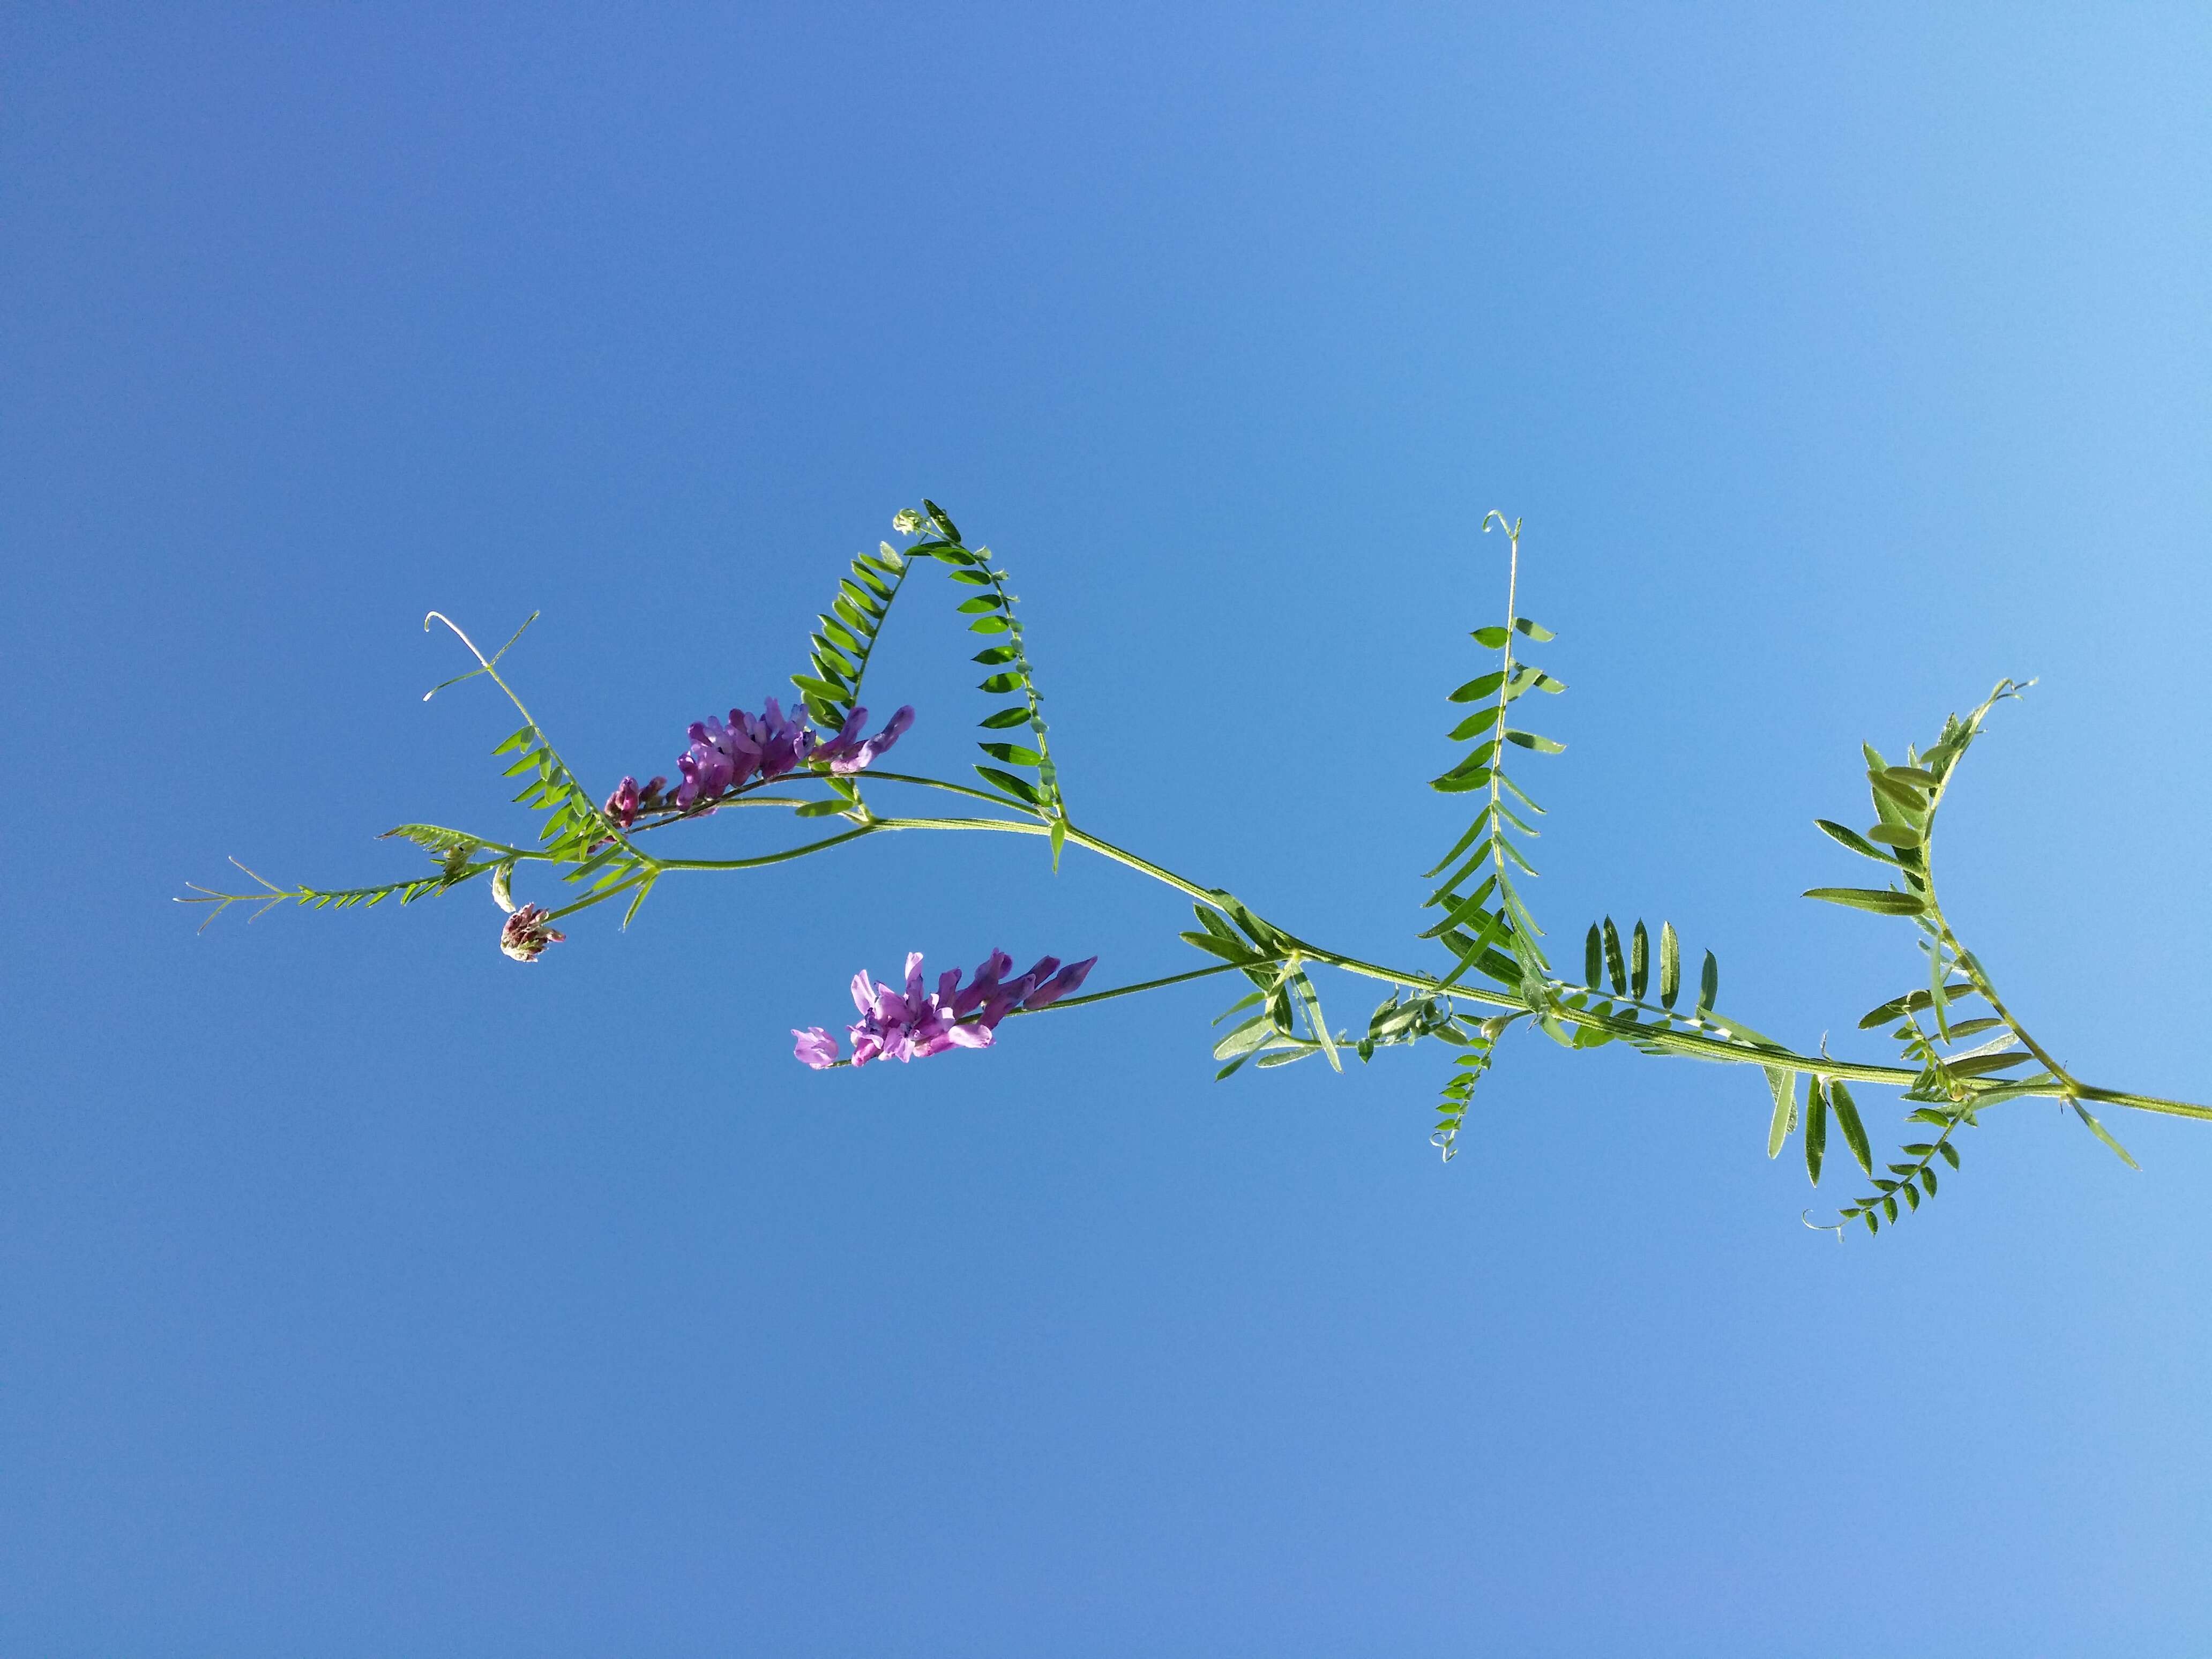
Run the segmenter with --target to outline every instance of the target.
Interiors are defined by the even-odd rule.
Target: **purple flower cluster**
[[[689,726],[690,748],[677,762],[683,781],[665,797],[665,777],[656,777],[641,789],[634,777],[625,777],[605,805],[607,815],[624,830],[631,828],[641,813],[669,808],[685,810],[736,791],[755,778],[764,782],[787,775],[803,764],[822,765],[840,775],[861,770],[890,749],[913,723],[914,708],[902,706],[881,731],[871,737],[862,736],[868,710],[856,706],[837,734],[824,741],[811,727],[802,708],[786,714],[773,696],[758,716],[732,708],[726,722],[713,717]]]
[[[1058,957],[1046,957],[1018,979],[1006,980],[1013,959],[995,949],[963,988],[958,967],[940,974],[935,993],[925,992],[921,952],[908,956],[904,994],[860,972],[852,982],[852,994],[862,1018],[848,1029],[855,1066],[879,1059],[910,1060],[941,1053],[953,1047],[979,1048],[992,1046],[996,1024],[1011,1012],[1043,1008],[1079,988],[1097,957],[1062,966]],[[839,1063],[838,1040],[823,1028],[793,1029],[795,1057],[813,1069],[826,1069]]]

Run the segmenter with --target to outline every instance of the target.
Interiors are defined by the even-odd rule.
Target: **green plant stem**
[[[1623,1004],[1669,1022],[1685,1018],[1638,1001],[1606,996],[1607,1011],[1571,1006],[1565,999],[1586,994],[1562,980],[1546,981],[1554,998],[1540,1011],[1511,993],[1449,982],[1430,974],[1395,969],[1311,944],[1277,929],[1299,956],[1354,975],[1418,992],[1516,1013],[1547,1014],[1565,1025],[1596,1030],[1650,1049],[1717,1063],[1784,1067],[1820,1076],[1911,1089],[1923,1074],[1915,1069],[1854,1062],[1674,1028],[1671,1024],[1645,1024],[1623,1018],[1610,1009]],[[640,869],[614,886],[549,914],[562,918],[620,895],[665,872],[743,871],[787,862],[879,833],[901,830],[990,832],[1049,837],[1054,825],[1042,813],[1021,817],[875,817],[862,807],[842,817],[862,819],[848,830],[800,846],[749,858],[728,860],[652,859],[634,851]],[[2033,1042],[1997,999],[1976,961],[1942,923],[1923,854],[1923,874],[1939,936],[1998,1014],[2051,1073],[2058,1085],[2037,1095],[2078,1099],[2212,1121],[2212,1106],[2095,1087],[2075,1080]],[[1066,841],[1161,883],[1203,904],[1220,909],[1224,896],[1073,824],[1065,829]],[[1058,1002],[1052,1008],[1077,1007],[1236,970],[1240,964],[1223,963]],[[948,791],[1018,812],[1028,810],[996,794],[939,779],[871,771],[870,779]],[[200,903],[313,898],[322,890],[273,888],[255,896],[210,893]],[[488,841],[478,844],[512,856],[476,865],[459,881],[506,862],[565,862]],[[1734,1029],[1725,1017],[1703,1016],[1698,1023],[1723,1031]],[[1978,1091],[1972,1091],[1958,1103],[1971,1108]],[[435,877],[390,884],[394,890]]]

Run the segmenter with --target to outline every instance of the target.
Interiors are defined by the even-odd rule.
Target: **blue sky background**
[[[1855,873],[1809,820],[1863,814],[1856,744],[1923,741],[2002,674],[2042,678],[1974,753],[1949,813],[1946,898],[2035,1029],[2094,1079],[2205,1099],[2206,544],[2212,525],[2212,25],[2201,8],[1094,7],[11,9],[0,47],[0,621],[10,894],[0,1170],[0,1646],[27,1654],[2202,1654],[2212,1642],[2207,1127],[2118,1114],[2136,1175],[2045,1103],[1993,1114],[1936,1205],[1877,1242],[1806,1232],[1802,1167],[1767,1162],[1757,1076],[1511,1044],[1448,1169],[1425,1144],[1441,1052],[1211,1082],[1214,985],[1010,1028],[994,1053],[817,1077],[791,1062],[787,1027],[837,1018],[858,967],[1098,951],[1100,984],[1189,966],[1173,895],[1079,857],[1054,880],[1035,844],[912,839],[659,895],[627,935],[597,911],[534,969],[505,961],[480,890],[398,911],[193,925],[168,899],[236,855],[276,878],[346,884],[415,867],[374,832],[410,817],[509,833],[520,821],[485,753],[512,724],[480,684],[422,702],[457,651],[417,626],[434,605],[487,636],[543,608],[514,674],[588,779],[669,769],[688,720],[778,690],[843,561],[927,491],[1013,568],[1078,819],[1340,947],[1415,961],[1419,878],[1464,818],[1425,787],[1501,583],[1487,507],[1527,515],[1526,611],[1559,630],[1539,908],[1570,957],[1591,915],[1671,917],[1760,1027],[1879,1059],[1850,1026],[1917,971],[1905,929],[1795,897]],[[941,586],[895,618],[877,674],[922,714],[900,759],[958,769],[980,710]],[[701,849],[768,845],[751,817],[697,829]]]

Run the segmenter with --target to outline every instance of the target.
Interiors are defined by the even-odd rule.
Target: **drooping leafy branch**
[[[628,920],[665,875],[758,869],[887,832],[953,831],[1034,836],[1047,841],[1054,868],[1070,844],[1172,887],[1193,902],[1197,927],[1179,936],[1212,961],[1188,971],[1078,996],[1092,963],[1043,957],[1024,975],[997,951],[964,985],[956,968],[927,989],[918,954],[908,960],[904,988],[860,976],[850,1059],[820,1026],[797,1031],[799,1058],[823,1069],[991,1046],[1000,1022],[1235,973],[1251,988],[1215,1021],[1218,1078],[1323,1055],[1331,1065],[1432,1040],[1455,1049],[1431,1138],[1447,1162],[1455,1156],[1474,1093],[1509,1030],[1522,1023],[1577,1051],[1621,1041],[1642,1054],[1759,1067],[1767,1090],[1769,1157],[1799,1135],[1809,1179],[1821,1180],[1831,1120],[1872,1188],[1843,1208],[1832,1231],[1856,1219],[1873,1233],[1938,1193],[1937,1164],[1960,1169],[1957,1133],[1985,1109],[2029,1097],[2057,1097],[2131,1165],[2090,1103],[2211,1120],[2208,1107],[2086,1085],[2027,1032],[1943,914],[1933,881],[1936,817],[1961,759],[1995,706],[2025,689],[2010,680],[1898,765],[1863,750],[1875,822],[1862,831],[1820,819],[1828,837],[1882,867],[1885,886],[1814,888],[1808,896],[1913,923],[1925,977],[1861,1019],[1859,1030],[1888,1030],[1904,1065],[1862,1062],[1791,1048],[1717,1009],[1719,963],[1708,949],[1686,1011],[1680,937],[1670,921],[1621,930],[1609,915],[1588,927],[1578,984],[1554,971],[1522,887],[1541,808],[1507,771],[1511,751],[1558,755],[1565,746],[1517,723],[1522,698],[1566,689],[1527,655],[1555,635],[1518,612],[1521,522],[1487,515],[1507,544],[1505,620],[1472,635],[1495,663],[1449,694],[1467,712],[1448,735],[1463,751],[1431,787],[1481,799],[1474,820],[1429,872],[1419,942],[1442,944],[1449,957],[1438,971],[1392,968],[1322,947],[1256,914],[1226,889],[1191,881],[1074,824],[1069,817],[1014,597],[988,547],[969,548],[945,510],[927,501],[893,521],[910,545],[855,557],[808,643],[807,671],[791,676],[803,706],[693,723],[679,787],[626,777],[605,805],[594,801],[498,670],[508,646],[487,658],[448,620],[477,665],[445,685],[484,675],[501,688],[525,723],[495,748],[540,822],[534,846],[417,823],[386,833],[423,847],[436,863],[432,872],[356,889],[283,888],[252,872],[259,891],[193,890],[212,919],[235,903],[341,908],[428,898],[486,875],[506,916],[501,948],[527,962],[562,939],[552,921],[629,893]],[[1013,701],[984,715],[985,739],[975,786],[885,769],[877,763],[913,718],[904,707],[879,733],[865,736],[864,686],[890,610],[922,556],[946,567],[988,675],[979,689]],[[740,805],[843,820],[837,833],[737,858],[690,860],[645,852],[637,836]],[[1316,965],[1385,984],[1389,991],[1358,1037],[1330,1029],[1312,973]],[[1924,1134],[1881,1165],[1850,1085],[1895,1087]],[[862,780],[954,795],[993,809],[989,816],[931,817],[879,813],[861,794]],[[544,865],[577,896],[559,908],[515,904],[509,888],[520,866]]]

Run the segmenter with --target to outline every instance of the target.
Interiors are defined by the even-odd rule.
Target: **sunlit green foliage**
[[[1482,524],[1506,544],[1506,618],[1470,635],[1491,660],[1447,698],[1464,710],[1446,734],[1457,756],[1430,787],[1480,803],[1468,827],[1427,872],[1415,942],[1446,953],[1435,968],[1383,966],[1318,945],[1257,915],[1225,889],[1190,881],[1077,826],[1070,820],[1014,596],[988,548],[967,546],[947,513],[929,501],[893,520],[908,544],[855,557],[807,641],[807,668],[791,677],[812,720],[833,732],[854,718],[889,612],[924,556],[945,568],[986,677],[978,688],[1001,702],[981,718],[982,787],[875,769],[840,777],[817,760],[779,780],[799,793],[716,802],[787,809],[798,817],[841,819],[838,832],[744,859],[698,860],[646,852],[580,782],[497,669],[514,641],[488,659],[446,618],[478,665],[453,681],[489,677],[525,721],[494,750],[539,822],[535,845],[516,845],[441,826],[409,823],[386,833],[427,850],[434,869],[374,887],[284,888],[255,875],[260,891],[194,890],[212,917],[235,903],[343,908],[428,898],[486,875],[502,910],[516,909],[508,887],[520,867],[544,866],[577,895],[545,922],[627,893],[629,917],[666,875],[757,869],[885,832],[947,830],[1037,836],[1054,864],[1071,844],[1170,885],[1193,901],[1197,926],[1179,937],[1210,960],[1206,967],[1054,1002],[1044,1013],[1231,973],[1251,988],[1215,1020],[1217,1078],[1323,1056],[1331,1066],[1432,1041],[1453,1049],[1431,1139],[1449,1162],[1504,1036],[1522,1023],[1574,1050],[1622,1042],[1641,1053],[1757,1067],[1765,1086],[1765,1152],[1774,1158],[1796,1137],[1811,1182],[1822,1180],[1832,1126],[1867,1183],[1828,1225],[1838,1236],[1855,1220],[1873,1234],[1918,1208],[1962,1163],[1956,1137],[1989,1109],[2032,1096],[2061,1100],[2120,1158],[2134,1162],[2089,1109],[2093,1103],[2211,1119],[2205,1106],[2090,1086],[2067,1071],[2024,1027],[1944,915],[1935,884],[1933,854],[1938,815],[1960,763],[1994,708],[2026,688],[2005,679],[1970,714],[1949,716],[1935,742],[1893,764],[1869,745],[1863,750],[1874,823],[1817,822],[1829,839],[1877,867],[1875,886],[1815,886],[1806,896],[1910,924],[1923,961],[1910,986],[1856,1022],[1861,1030],[1886,1032],[1903,1064],[1854,1061],[1792,1048],[1718,1010],[1719,963],[1708,949],[1686,1010],[1681,940],[1673,922],[1594,921],[1584,933],[1579,983],[1555,971],[1525,893],[1540,808],[1508,766],[1565,747],[1523,723],[1529,693],[1559,696],[1566,687],[1531,658],[1556,635],[1519,611],[1521,524],[1492,513]],[[1318,965],[1389,988],[1358,1036],[1331,1030],[1311,971]],[[863,782],[946,793],[997,809],[989,817],[881,815],[862,795]],[[1851,1084],[1899,1090],[1911,1138],[1879,1164]],[[704,812],[667,808],[647,828],[659,830]]]

